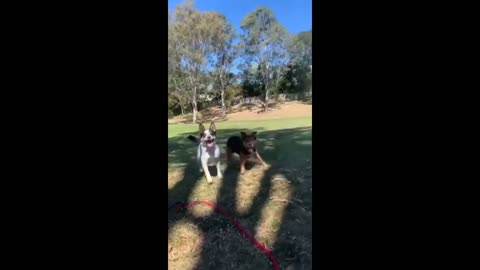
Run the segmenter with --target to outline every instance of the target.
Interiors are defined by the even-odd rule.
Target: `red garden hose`
[[[277,261],[270,250],[267,249],[263,244],[258,241],[235,219],[228,214],[228,213],[218,206],[208,201],[195,201],[188,204],[177,203],[177,211],[181,211],[181,210],[190,208],[196,205],[201,204],[207,205],[217,211],[225,217],[230,220],[231,223],[239,230],[242,235],[263,252],[267,255],[273,266],[274,270],[279,270],[279,266]]]

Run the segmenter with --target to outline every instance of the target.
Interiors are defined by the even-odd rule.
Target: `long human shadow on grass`
[[[198,170],[198,165],[193,161],[189,161],[186,166],[184,170],[183,176],[181,181],[177,182],[172,189],[168,191],[168,205],[171,205],[179,201],[185,202],[197,182],[201,176]]]
[[[297,128],[274,131],[264,131],[259,134],[260,152],[263,157],[271,166],[262,177],[259,190],[254,197],[249,212],[241,214],[236,211],[236,192],[238,188],[239,174],[238,162],[234,162],[228,165],[224,173],[224,177],[217,195],[217,204],[242,221],[245,226],[253,235],[260,225],[262,211],[268,202],[271,188],[271,179],[274,174],[281,173],[281,169],[299,167],[307,160],[311,159],[311,128]],[[302,253],[307,255],[310,259],[310,250],[305,251],[302,246],[289,239],[288,232],[293,229],[297,232],[294,236],[306,232],[306,237],[311,236],[311,222],[307,224],[310,228],[304,229],[305,225],[284,222],[299,217],[295,213],[298,209],[289,205],[285,210],[276,239],[284,239],[284,241],[276,241],[273,251],[282,266],[291,265],[293,261],[284,261],[294,258],[294,263],[302,265],[306,268],[311,267],[311,263],[307,259],[299,260],[298,254]],[[248,269],[255,266],[255,262],[241,263],[245,258],[238,254],[230,254],[221,249],[207,243],[204,246],[220,250],[216,252],[203,247],[196,270],[211,269],[213,265],[217,269],[230,269],[233,265],[237,269]],[[182,179],[169,193],[169,203],[180,200],[186,201],[191,194],[197,180],[205,178],[197,173],[191,174],[197,170],[195,163],[186,157],[190,155],[187,149],[182,149],[183,159],[189,160]],[[205,218],[198,218],[191,216],[187,216],[188,220],[196,224],[201,231],[206,234],[213,229],[224,228],[230,226],[227,221],[210,216]],[[178,149],[188,144],[181,142],[186,133],[172,139],[172,149]],[[225,140],[229,136],[238,134],[241,129],[231,130],[222,130]],[[255,268],[264,267],[268,259],[259,257]],[[292,198],[297,196],[296,187],[292,187]],[[289,175],[284,175],[288,181],[295,182]],[[249,241],[244,240],[243,245],[250,245]],[[224,145],[218,140],[219,145],[224,149]],[[301,227],[298,231],[292,226]],[[226,263],[225,257],[229,258]],[[171,149],[169,139],[169,150]]]

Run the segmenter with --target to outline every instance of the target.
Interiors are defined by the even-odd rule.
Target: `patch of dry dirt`
[[[255,108],[251,110],[243,110],[229,114],[228,115],[228,120],[256,120],[267,119],[290,118],[308,116],[312,116],[312,105],[305,104],[300,102],[288,102],[274,107],[271,111],[265,112],[260,112],[260,108]]]
[[[261,108],[254,105],[250,106],[243,106],[237,105],[232,108],[232,113],[227,114],[227,119],[235,121],[242,120],[257,120],[270,119],[291,118],[307,116],[312,116],[312,106],[313,105],[295,101],[287,102],[274,106],[269,112],[260,112]],[[221,121],[222,117],[219,108],[215,107],[201,113],[202,117],[202,121]],[[168,124],[179,123],[191,123],[191,115],[187,115],[185,116],[178,116],[168,120]]]

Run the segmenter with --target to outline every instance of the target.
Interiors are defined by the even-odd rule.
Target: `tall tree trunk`
[[[268,111],[268,98],[269,92],[268,87],[265,92],[265,102],[264,109],[265,107],[265,112]]]
[[[224,93],[225,91],[223,87],[222,86],[221,93],[221,98],[222,108],[223,114],[225,117],[226,113],[226,109],[224,97]]]
[[[226,114],[225,98],[225,84],[223,80],[223,71],[220,75],[219,79],[220,83],[221,97],[221,103],[223,115],[224,117]]]
[[[195,124],[196,123],[197,109],[197,105],[196,101],[192,101],[192,105],[193,117],[193,121],[191,121]]]
[[[265,72],[266,76],[264,78],[265,91],[264,104],[264,109],[266,113],[268,110],[268,103],[269,85],[270,87],[269,82],[270,77],[269,70],[269,66],[268,61],[265,66],[266,68]]]
[[[192,100],[193,119],[193,123],[196,124],[197,110],[196,93],[197,92],[196,85],[193,89]]]
[[[268,110],[268,101],[269,87],[268,78],[269,80],[268,69],[267,71],[267,77],[265,81],[265,90],[264,105],[264,109],[266,113]]]
[[[179,95],[176,95],[178,102],[179,105],[181,109],[181,114],[183,117],[184,113],[184,107],[182,103],[182,100]]]

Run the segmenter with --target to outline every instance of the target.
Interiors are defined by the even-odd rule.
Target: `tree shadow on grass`
[[[236,210],[238,185],[240,179],[238,162],[234,162],[228,165],[224,173],[224,178],[217,194],[217,204],[239,220],[253,236],[259,229],[262,213],[269,202],[272,185],[272,176],[279,173],[284,174],[287,181],[292,182],[291,193],[291,198],[302,200],[302,206],[288,204],[284,211],[273,246],[273,252],[280,264],[282,269],[293,265],[294,269],[311,269],[311,140],[311,128],[296,128],[273,131],[263,131],[259,136],[259,146],[260,152],[265,161],[271,165],[261,178],[258,192],[251,198],[252,202],[249,210],[241,214]],[[218,214],[213,214],[206,217],[199,218],[191,215],[186,215],[187,219],[197,225],[200,230],[204,233],[205,241],[196,269],[271,269],[268,259],[239,234],[228,221]],[[169,202],[177,201],[179,197],[187,199],[191,194],[196,181],[188,173],[184,173],[184,178],[169,194]],[[285,173],[286,169],[296,170],[303,175],[304,179],[300,182],[295,175]],[[238,134],[240,130],[222,130],[223,138]],[[192,165],[187,165],[186,172],[195,170]],[[305,177],[305,173],[310,171],[310,175]],[[248,177],[249,171],[242,177]],[[185,185],[184,189],[177,186]],[[178,137],[183,137],[188,134],[183,134]],[[223,150],[225,145],[220,144]],[[178,148],[181,144],[173,146]],[[183,152],[185,157],[189,155]],[[245,256],[249,256],[247,261]]]
[[[198,165],[195,164],[197,163],[190,160],[184,170],[182,180],[176,183],[174,187],[168,192],[168,205],[172,205],[178,201],[182,201],[185,202],[185,200],[189,195],[194,187],[197,181],[200,180],[201,175],[198,170]]]

